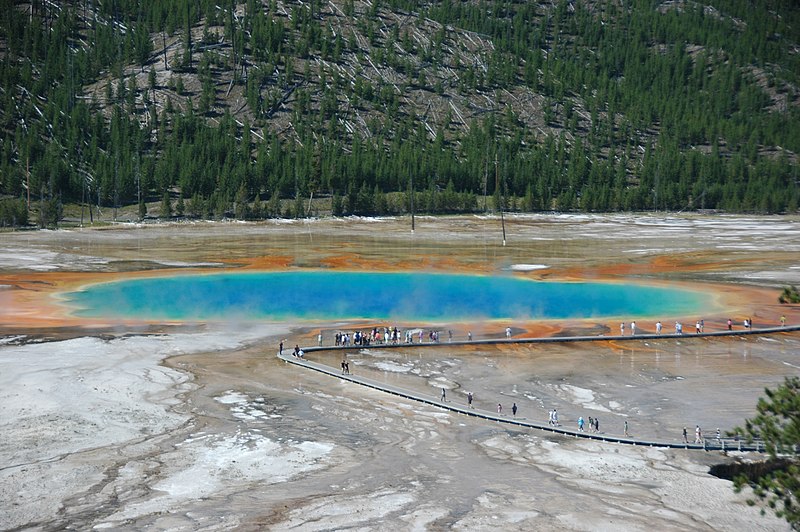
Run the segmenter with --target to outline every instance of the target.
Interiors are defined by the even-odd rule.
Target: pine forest
[[[179,217],[256,219],[328,215],[392,215],[409,213],[537,212],[710,211],[737,213],[797,213],[800,200],[800,6],[794,0],[611,1],[371,0],[74,0],[0,1],[0,226],[56,226],[68,216],[91,216],[128,207],[138,219]]]

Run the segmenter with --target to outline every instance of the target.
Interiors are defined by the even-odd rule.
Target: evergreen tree
[[[773,390],[765,389],[766,397],[759,399],[757,406],[757,414],[754,418],[747,420],[744,432],[749,439],[759,438],[763,441],[773,466],[764,468],[762,473],[752,480],[743,475],[737,478],[735,484],[737,491],[746,486],[751,487],[757,500],[765,501],[770,509],[779,517],[784,518],[794,530],[800,528],[800,464],[796,454],[800,440],[800,377],[787,377],[782,385]]]
[[[139,200],[138,205],[138,215],[139,221],[143,221],[146,218],[147,214],[147,207],[143,197],[142,196]]]
[[[160,217],[167,219],[171,218],[173,213],[171,201],[169,191],[165,190],[162,196],[162,199],[160,207]]]

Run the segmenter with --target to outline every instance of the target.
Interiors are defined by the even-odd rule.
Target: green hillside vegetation
[[[503,208],[508,211],[616,211],[713,209],[731,212],[796,213],[800,196],[800,7],[792,0],[767,0],[755,8],[745,0],[675,1],[440,2],[407,0],[260,1],[205,0],[30,2],[0,1],[0,225],[26,224],[30,216],[42,226],[57,224],[66,203],[108,209],[139,204],[138,215],[259,218],[316,214],[323,208],[339,216],[408,213],[412,203],[418,212],[451,213]]]

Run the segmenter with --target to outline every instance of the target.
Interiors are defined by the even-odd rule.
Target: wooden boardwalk
[[[727,438],[704,438],[702,443],[693,443],[654,441],[567,429],[563,427],[529,421],[524,419],[473,408],[448,401],[441,401],[436,397],[382,383],[366,377],[342,373],[339,369],[290,354],[279,354],[278,357],[286,362],[386,393],[425,404],[456,413],[485,420],[528,429],[535,429],[565,436],[629,445],[692,450],[765,452],[764,444],[758,441],[749,442]],[[471,345],[567,342],[690,339],[706,337],[759,335],[795,332],[800,331],[800,326],[788,326],[771,328],[714,332],[695,334],[638,334],[634,336],[592,336],[496,339],[446,342],[446,343],[377,344],[372,347],[384,349],[389,348],[402,348],[407,349]],[[319,346],[303,348],[305,354],[316,351],[369,349],[369,346]]]
[[[655,334],[651,333],[631,335],[560,336],[520,338],[494,338],[465,341],[425,342],[419,343],[374,344],[374,347],[387,348],[424,348],[466,345],[488,345],[554,343],[597,342],[609,341],[620,342],[650,340],[663,340],[676,339],[687,340],[699,338],[738,337],[770,335],[800,331],[800,324],[791,326],[762,328],[754,329],[739,329],[697,333],[692,332],[680,334],[670,333]],[[341,350],[367,348],[371,346],[327,346],[315,346],[303,348],[306,353],[315,351],[328,350]]]

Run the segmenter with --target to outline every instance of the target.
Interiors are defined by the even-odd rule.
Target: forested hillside
[[[587,1],[259,0],[157,0],[78,0],[70,2],[0,0],[0,224],[25,223],[29,214],[43,226],[56,224],[66,203],[105,208],[140,204],[139,215],[254,218],[312,215],[329,210],[336,214],[390,214],[408,212],[412,203],[420,213],[470,212],[499,208],[521,211],[717,210],[768,213],[797,212],[800,195],[800,8],[794,0],[713,0],[704,2],[636,0]]]

